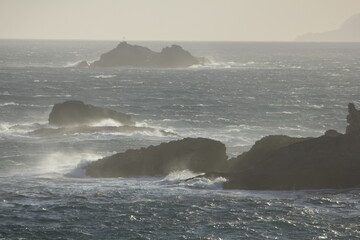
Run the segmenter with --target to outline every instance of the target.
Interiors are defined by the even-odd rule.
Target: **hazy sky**
[[[0,0],[0,38],[64,39],[90,39],[113,40],[141,40],[216,41],[291,41],[297,36],[307,32],[320,32],[332,30],[336,28],[349,17],[360,12],[360,0]]]

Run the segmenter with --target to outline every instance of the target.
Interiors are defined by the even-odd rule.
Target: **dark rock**
[[[331,188],[351,188],[360,186],[360,131],[333,137],[324,136],[295,143],[275,150],[268,154],[258,158],[254,159],[254,164],[242,171],[240,169],[235,173],[228,174],[228,182],[224,183],[224,188],[229,189],[276,190],[318,189]]]
[[[135,45],[131,45],[125,42],[121,42],[116,48],[108,52],[101,55],[100,59],[94,62],[91,66],[102,67],[130,66],[136,67],[159,68],[168,68],[187,67],[198,64],[202,64],[204,60],[203,58],[196,58],[186,51],[181,47],[177,45],[173,45],[169,47],[164,48],[160,53],[153,51],[145,47]]]
[[[80,62],[75,65],[75,67],[86,68],[84,67],[88,67],[91,65],[85,60],[84,60]]]
[[[235,158],[229,160],[229,171],[241,171],[245,170],[249,168],[253,168],[257,163],[270,156],[274,151],[292,144],[304,141],[311,138],[301,138],[291,137],[283,135],[270,135],[272,136],[267,136],[255,142],[255,143],[249,151],[242,154]]]
[[[201,138],[188,138],[137,150],[130,150],[96,161],[85,167],[86,174],[93,177],[128,177],[166,175],[173,171],[183,170],[187,169],[196,173],[205,173],[194,178],[205,178],[214,179],[222,176],[228,180],[223,184],[224,189],[273,190],[323,189],[330,188],[352,188],[360,186],[360,131],[352,126],[357,126],[358,112],[353,104],[349,104],[349,112],[348,121],[351,127],[347,134],[341,134],[334,130],[329,130],[323,136],[315,138],[297,138],[279,135],[265,137],[255,143],[251,149],[237,157],[227,161],[224,144],[213,140]]]
[[[49,125],[60,126],[83,125],[90,124],[96,122],[106,119],[111,119],[120,123],[127,125],[133,124],[133,121],[131,120],[131,116],[110,109],[98,107],[89,104],[85,104],[80,101],[68,101],[59,104],[55,104],[49,116]]]
[[[332,130],[327,130],[324,134],[325,136],[332,137],[336,137],[340,135],[342,135],[342,134],[335,130],[331,129]]]
[[[348,125],[346,128],[346,134],[348,134],[352,132],[355,132],[360,130],[360,110],[358,110],[356,109],[354,104],[353,103],[349,103],[348,106],[348,112],[347,121]]]
[[[185,139],[163,143],[157,146],[153,146],[136,150],[131,150],[98,160],[85,167],[86,175],[93,177],[130,177],[147,176],[166,175],[174,171],[184,170],[188,170],[199,173],[204,172],[210,172],[222,170],[226,163],[227,158],[225,150],[225,145],[220,142],[208,139],[200,138],[185,138]]]

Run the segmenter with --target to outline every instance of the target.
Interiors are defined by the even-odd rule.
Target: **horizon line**
[[[64,39],[46,38],[0,38],[0,40],[13,40],[17,41],[21,40],[38,41],[88,41],[121,42],[197,42],[202,43],[200,42],[218,43],[222,42],[223,43],[241,43],[239,42],[246,43],[360,43],[360,41],[304,41],[288,40],[290,41],[282,40],[273,40],[269,41],[253,40],[202,40],[137,40],[131,39],[133,40],[115,39],[72,39],[68,38]]]

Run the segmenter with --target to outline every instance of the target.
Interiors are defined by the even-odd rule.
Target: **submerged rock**
[[[163,143],[157,146],[153,146],[136,150],[131,150],[98,160],[88,165],[85,169],[88,176],[95,177],[132,177],[147,176],[166,175],[174,171],[187,170],[200,173],[203,172],[209,172],[223,169],[226,164],[227,159],[225,145],[220,142],[203,138],[185,138],[185,139]]]
[[[177,45],[173,45],[170,47],[163,48],[161,52],[155,52],[145,47],[135,45],[131,45],[126,42],[121,42],[116,48],[108,52],[101,55],[100,59],[94,62],[91,66],[100,67],[132,66],[135,67],[160,68],[169,68],[188,67],[194,65],[201,64],[206,60],[203,58],[197,58],[193,56],[187,51],[185,51],[182,47]]]
[[[125,125],[130,125],[134,123],[131,119],[131,116],[126,114],[109,109],[105,108],[97,107],[89,104],[85,104],[80,101],[68,101],[59,104],[55,104],[49,116],[49,125],[60,126],[83,125],[90,124],[96,122],[107,119],[110,119]]]

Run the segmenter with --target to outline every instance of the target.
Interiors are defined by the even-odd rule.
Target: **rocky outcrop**
[[[182,68],[204,63],[205,59],[201,58],[197,58],[193,56],[187,51],[186,51],[181,47],[177,45],[173,45],[169,47],[164,48],[160,53],[152,51],[148,48],[136,45],[131,45],[126,42],[121,42],[116,48],[108,52],[101,55],[100,59],[92,63],[91,66],[100,67],[107,67],[130,66],[136,67],[157,68]]]
[[[119,153],[92,163],[85,168],[87,175],[94,177],[130,177],[166,175],[173,171],[188,170],[195,172],[204,173],[194,178],[213,178],[223,177],[228,180],[222,185],[226,189],[269,190],[288,190],[311,189],[340,188],[351,188],[360,186],[360,129],[352,128],[345,134],[341,134],[334,130],[329,130],[322,136],[315,138],[297,138],[280,135],[268,136],[258,140],[250,150],[233,159],[227,160],[224,144],[213,140],[201,138],[188,138],[137,150],[129,150],[123,153]],[[348,121],[351,126],[356,126],[358,112],[353,104],[349,104],[349,114]]]
[[[134,123],[129,115],[105,108],[97,107],[89,104],[85,104],[80,101],[66,101],[66,102],[54,105],[48,119],[50,125],[59,126],[87,125],[96,122],[106,119],[110,119],[125,125],[130,125]]]
[[[86,175],[93,177],[128,177],[149,176],[166,175],[174,171],[187,170],[200,173],[202,172],[223,171],[227,159],[225,145],[220,142],[208,139],[200,138],[185,138],[185,139],[163,143],[157,146],[152,146],[145,148],[135,150],[131,150],[98,160],[85,167]]]
[[[301,138],[291,137],[283,135],[270,135],[272,136],[267,136],[255,142],[255,143],[249,151],[242,154],[235,158],[229,160],[228,166],[230,171],[234,172],[239,171],[237,172],[243,171],[247,169],[252,168],[257,164],[265,159],[270,156],[273,152],[277,150],[295,143],[302,142],[312,138]]]
[[[231,189],[284,190],[311,189],[338,188],[350,188],[360,186],[360,130],[349,134],[341,135],[334,137],[323,136],[292,144],[275,150],[264,156],[254,159],[254,164],[250,167],[242,171],[237,168],[238,172],[227,173],[229,181],[224,184],[224,188]]]
[[[349,103],[348,106],[348,112],[347,121],[348,125],[346,128],[346,134],[347,134],[358,131],[360,130],[360,110],[358,110],[356,109],[354,104],[353,103]]]

